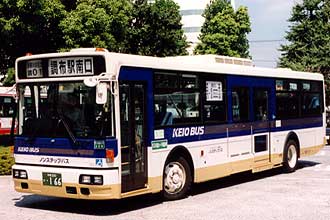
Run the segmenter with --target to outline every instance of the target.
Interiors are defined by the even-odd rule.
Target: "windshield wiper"
[[[59,116],[59,120],[63,123],[64,127],[66,130],[70,138],[74,145],[78,145],[77,139],[76,138],[70,128],[65,118],[64,119],[64,115],[61,113],[60,112],[58,108],[56,108],[57,115]]]

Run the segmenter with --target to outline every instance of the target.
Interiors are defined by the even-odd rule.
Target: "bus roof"
[[[213,73],[226,74],[250,76],[265,77],[289,78],[311,80],[319,80],[323,81],[323,75],[318,73],[293,71],[289,69],[277,68],[265,68],[252,66],[251,60],[239,58],[233,58],[215,55],[205,55],[185,56],[167,57],[163,58],[146,56],[135,55],[116,53],[106,51],[96,51],[95,48],[83,48],[70,51],[72,52],[56,53],[42,54],[22,57],[17,59],[16,63],[23,60],[36,59],[55,57],[81,56],[96,55],[103,55],[106,59],[107,71],[118,78],[119,71],[120,67],[126,66],[133,67],[141,67],[161,70],[178,71],[190,71],[202,73]],[[226,63],[220,63],[219,60],[224,60],[222,59],[233,60],[232,63],[240,63],[245,65],[230,64],[225,60]],[[17,82],[21,81],[16,78]],[[38,79],[32,79],[36,81]]]
[[[250,76],[265,77],[292,78],[296,79],[317,80],[323,80],[323,75],[318,73],[304,72],[294,71],[290,69],[284,68],[269,68],[257,67],[250,65],[242,65],[223,63],[219,63],[217,59],[223,56],[211,55],[185,56],[170,57],[160,58],[150,57],[131,55],[122,54],[110,53],[110,60],[113,62],[117,62],[117,66],[123,66],[146,67],[162,70],[191,71],[205,73],[211,73],[228,74]],[[247,60],[246,58],[241,60]]]
[[[16,92],[16,91],[14,87],[4,87],[0,86],[0,96],[12,96],[17,93]]]

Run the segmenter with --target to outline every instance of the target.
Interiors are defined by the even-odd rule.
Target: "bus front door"
[[[138,189],[145,188],[147,181],[146,162],[146,95],[146,89],[144,84],[140,82],[128,81],[120,81],[120,106],[121,128],[121,162],[122,192],[126,192]]]

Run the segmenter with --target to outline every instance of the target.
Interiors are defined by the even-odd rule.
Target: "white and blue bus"
[[[297,167],[298,158],[317,153],[325,144],[324,80],[322,75],[316,73],[296,72],[288,69],[273,69],[252,67],[250,60],[209,55],[161,58],[112,53],[102,49],[86,49],[73,49],[69,52],[26,56],[16,60],[16,82],[18,102],[18,132],[15,138],[13,176],[16,190],[20,192],[80,199],[116,199],[143,194],[162,192],[165,198],[170,200],[182,198],[187,195],[192,184],[206,181],[245,171],[257,172],[281,166],[288,172],[293,172]],[[28,103],[24,97],[26,93],[31,95],[31,99]]]

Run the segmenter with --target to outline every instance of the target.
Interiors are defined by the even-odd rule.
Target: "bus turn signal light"
[[[106,149],[106,159],[107,163],[113,163],[114,161],[114,150],[112,149]]]
[[[10,146],[10,156],[13,157],[14,157],[14,146]]]

